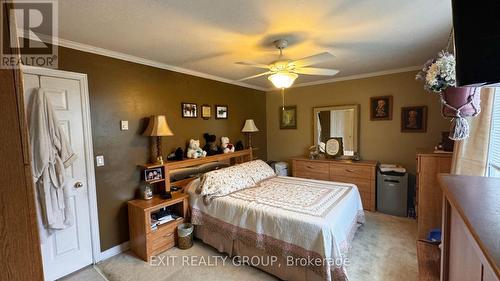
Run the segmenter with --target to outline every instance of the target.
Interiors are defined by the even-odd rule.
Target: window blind
[[[500,88],[496,88],[492,113],[492,122],[490,136],[489,152],[488,163],[488,175],[492,177],[500,177]]]

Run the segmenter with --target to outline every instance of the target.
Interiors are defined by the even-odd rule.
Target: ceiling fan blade
[[[335,75],[340,71],[335,69],[314,68],[297,68],[292,71],[298,74],[315,75],[320,75],[331,76]]]
[[[236,64],[247,66],[259,68],[269,69],[269,66],[264,64],[257,63],[251,62],[236,62]]]
[[[328,52],[324,52],[318,54],[293,61],[292,63],[298,68],[315,64],[316,64],[334,59],[334,55]]]
[[[244,78],[237,80],[238,81],[242,81],[251,79],[266,75],[273,73],[274,72],[269,71],[255,75]]]

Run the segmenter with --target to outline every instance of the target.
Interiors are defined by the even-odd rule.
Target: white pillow
[[[200,193],[203,197],[206,204],[210,203],[214,198],[224,196],[239,190],[250,187],[255,186],[254,180],[245,171],[240,165],[230,167],[212,171],[204,174],[202,178],[200,186],[201,191]]]
[[[255,161],[246,162],[242,164],[238,165],[243,168],[246,173],[250,175],[256,184],[257,183],[268,178],[276,176],[275,172],[268,164],[261,160],[253,160]]]

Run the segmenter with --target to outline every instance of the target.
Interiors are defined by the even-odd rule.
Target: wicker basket
[[[177,230],[178,234],[178,247],[181,249],[188,249],[192,247],[193,243],[193,233],[194,227],[192,224],[188,223],[184,223],[179,225]]]

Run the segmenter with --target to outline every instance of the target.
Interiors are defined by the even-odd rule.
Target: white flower
[[[453,55],[443,51],[438,54],[438,58],[427,62],[421,73],[417,74],[417,79],[424,80],[426,90],[439,93],[448,87],[456,85],[455,60]]]

